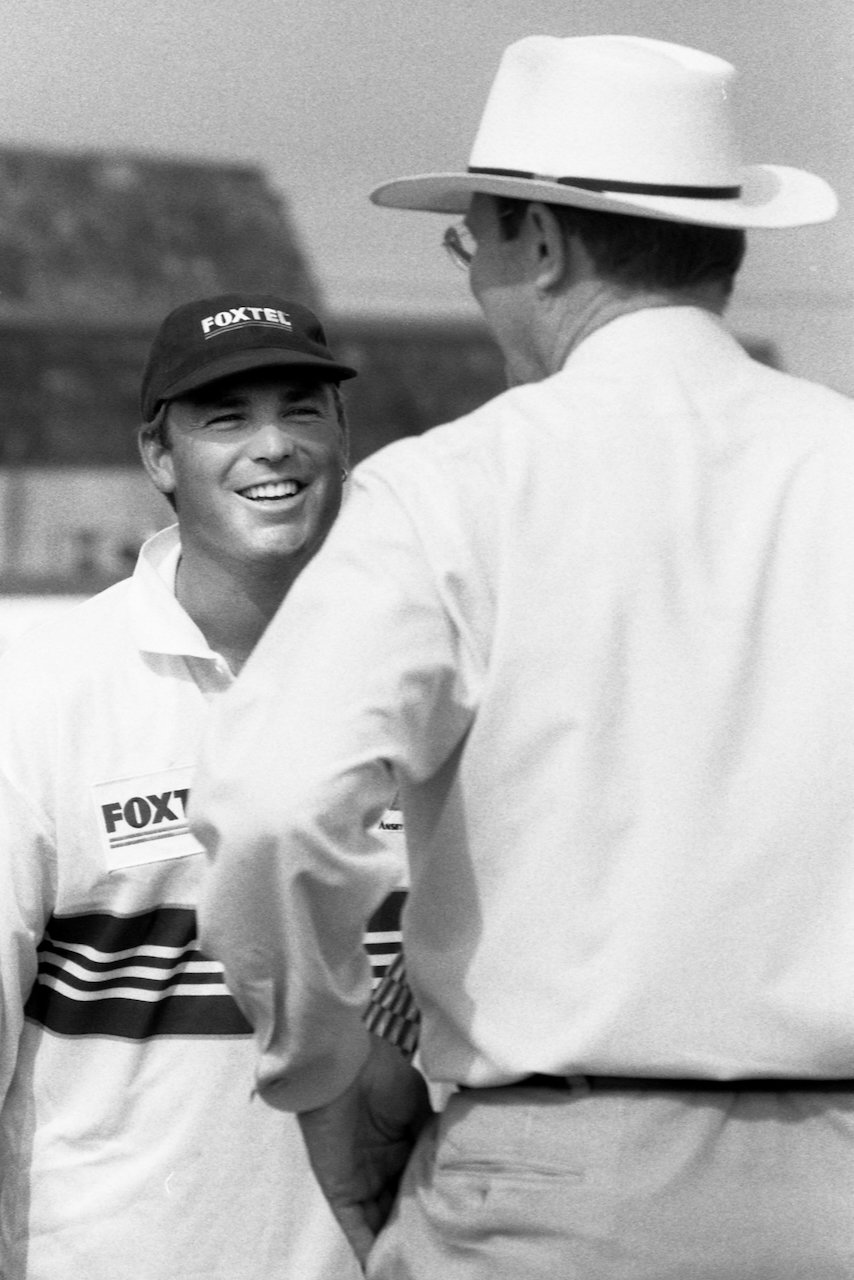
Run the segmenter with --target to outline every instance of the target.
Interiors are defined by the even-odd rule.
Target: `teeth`
[[[274,482],[251,486],[241,491],[243,496],[253,500],[258,499],[269,499],[284,498],[295,496],[300,490],[300,485],[294,480]]]

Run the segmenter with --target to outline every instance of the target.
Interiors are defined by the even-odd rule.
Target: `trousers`
[[[680,1092],[625,1088],[596,1092],[580,1082],[566,1091],[530,1086],[459,1091],[421,1134],[404,1175],[396,1204],[368,1259],[368,1280],[653,1280],[854,1280],[854,1092],[702,1090]]]

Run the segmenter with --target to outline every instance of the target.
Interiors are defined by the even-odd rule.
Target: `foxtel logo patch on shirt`
[[[187,766],[139,776],[96,784],[93,789],[99,835],[109,871],[115,871],[127,867],[183,857],[202,852],[202,847],[189,830],[187,808],[192,769]]]
[[[225,310],[204,318],[201,322],[202,333],[205,339],[213,337],[222,332],[242,327],[248,324],[259,324],[271,327],[284,327],[289,330],[293,329],[289,315],[280,310],[268,307],[243,306]]]

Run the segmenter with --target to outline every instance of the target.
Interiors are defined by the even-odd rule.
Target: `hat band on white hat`
[[[696,198],[718,200],[739,199],[742,193],[742,186],[701,186],[627,182],[575,177],[554,177],[515,169],[469,166],[468,173],[528,180],[553,182],[557,184],[603,193],[609,192],[681,198]]]

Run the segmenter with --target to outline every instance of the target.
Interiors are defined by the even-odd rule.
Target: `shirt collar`
[[[130,583],[130,605],[133,636],[141,651],[207,659],[216,662],[219,656],[210,648],[201,631],[179,603],[175,593],[176,577],[181,548],[178,526],[174,524],[162,530],[147,540],[141,549]]]
[[[602,359],[627,361],[644,366],[650,358],[687,360],[698,356],[702,361],[708,358],[711,343],[721,357],[726,353],[744,356],[744,352],[718,315],[700,306],[669,306],[649,307],[617,316],[586,337],[569,355],[563,367],[577,372],[588,364],[598,364]]]

